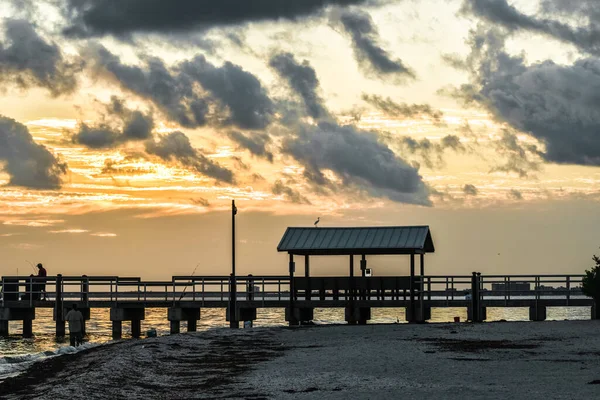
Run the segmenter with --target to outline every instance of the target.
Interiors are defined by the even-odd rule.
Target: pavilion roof
[[[429,226],[383,226],[379,227],[324,227],[320,228],[288,227],[277,248],[278,251],[296,255],[374,255],[399,254],[417,254],[430,253],[435,251],[430,231]]]

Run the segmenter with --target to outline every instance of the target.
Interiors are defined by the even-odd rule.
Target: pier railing
[[[507,306],[519,300],[551,300],[562,305],[569,305],[575,300],[587,299],[581,291],[582,275],[451,275],[447,276],[434,276],[416,277],[411,284],[409,277],[296,277],[294,283],[294,300],[329,302],[351,299],[382,302],[409,299],[411,288],[418,299],[422,293],[424,301],[431,301],[440,306],[449,306],[470,300],[473,295],[473,284],[477,284],[476,294],[481,302]],[[207,305],[218,306],[228,303],[232,279],[228,276],[173,276],[170,281],[145,281],[138,277],[98,276],[59,276],[45,278],[12,276],[2,277],[0,289],[2,293],[0,306],[4,307],[6,302],[17,303],[23,306],[42,307],[58,298],[64,302],[77,302],[84,305],[109,306],[116,303],[171,304],[191,302],[203,307]],[[288,276],[237,276],[236,281],[237,302],[247,301],[260,302],[263,306],[290,300],[290,280]]]

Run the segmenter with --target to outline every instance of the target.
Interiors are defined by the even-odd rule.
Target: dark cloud
[[[78,132],[73,137],[73,142],[87,147],[97,149],[114,147],[119,141],[120,133],[114,130],[109,126],[105,124],[101,124],[94,126],[90,126],[84,123],[81,123]]]
[[[182,74],[187,74],[192,81],[200,84],[205,90],[209,91],[221,106],[225,107],[230,114],[224,123],[233,124],[244,129],[263,129],[269,124],[274,111],[273,104],[258,78],[240,67],[227,61],[220,67],[216,67],[209,63],[204,56],[198,56],[190,61],[183,62],[179,67]]]
[[[444,63],[458,70],[464,70],[468,68],[468,66],[465,61],[459,54],[455,53],[446,53],[441,55],[441,58]]]
[[[219,112],[212,116],[214,124],[227,125],[235,125],[244,129],[263,129],[270,123],[274,109],[273,104],[259,80],[252,74],[229,62],[220,67],[213,66],[201,55],[178,64],[172,68],[167,68],[163,60],[155,57],[143,60],[142,66],[132,66],[123,64],[119,58],[101,46],[95,46],[91,52],[96,62],[98,70],[108,72],[123,88],[151,101],[157,107],[171,120],[185,127],[198,127],[207,124],[211,115],[211,107]]]
[[[529,133],[544,144],[545,150],[529,146],[526,150],[533,155],[543,157],[546,161],[565,164],[600,165],[600,101],[598,95],[600,88],[600,60],[596,58],[583,58],[570,65],[559,65],[550,60],[527,65],[524,56],[511,56],[505,50],[504,45],[505,35],[502,31],[480,27],[478,30],[472,32],[469,41],[472,51],[467,60],[472,78],[472,83],[462,86],[452,93],[468,103],[477,103],[487,108],[499,121],[504,122],[519,131]],[[518,157],[522,151],[517,149],[515,153]]]
[[[411,137],[405,136],[398,137],[387,133],[382,133],[381,138],[389,143],[399,147],[401,153],[406,153],[419,156],[421,161],[429,168],[440,167],[444,165],[444,161],[443,157],[446,150],[452,150],[456,152],[462,153],[466,151],[466,147],[461,142],[460,138],[455,135],[448,135],[444,137],[438,142],[434,142],[426,138],[418,140]]]
[[[106,108],[111,115],[117,116],[122,120],[123,126],[122,135],[125,140],[143,140],[151,138],[154,127],[154,121],[153,117],[150,113],[145,114],[138,110],[131,110],[126,107],[123,100],[115,96],[111,96],[111,104]]]
[[[137,167],[131,167],[126,165],[128,161],[134,161],[142,157],[135,157],[127,156],[123,165],[120,165],[116,160],[112,159],[106,159],[103,168],[101,172],[103,175],[107,175],[111,176],[115,174],[124,175],[132,175],[130,176],[149,174],[155,172],[155,168]]]
[[[523,198],[522,193],[519,191],[515,189],[511,189],[508,193],[508,197],[514,200],[522,200]]]
[[[108,35],[126,36],[134,32],[171,32],[208,29],[215,27],[242,24],[248,22],[259,21],[293,20],[313,14],[330,5],[352,5],[366,3],[368,0],[304,0],[300,1],[278,0],[263,0],[259,1],[235,0],[206,1],[190,0],[172,0],[168,2],[161,0],[67,0],[67,11],[70,18],[70,25],[64,32],[69,35],[82,37]]]
[[[253,155],[267,159],[269,162],[273,162],[273,153],[266,149],[269,144],[270,144],[271,140],[270,136],[265,133],[253,133],[246,135],[238,131],[228,131],[228,137],[242,148],[246,149]]]
[[[600,21],[600,9],[597,0],[579,0],[575,1],[553,0],[541,0],[541,11],[547,15],[557,16],[557,15],[576,18],[580,21],[584,21],[591,25]]]
[[[431,189],[430,187],[431,196],[436,198],[440,201],[444,203],[452,203],[456,204],[460,202],[461,202],[462,199],[458,199],[454,196],[451,193],[451,189],[450,187],[440,188],[440,189],[432,187]]]
[[[501,137],[496,143],[496,151],[507,158],[504,164],[493,167],[490,172],[497,172],[516,173],[522,178],[528,177],[531,172],[539,171],[540,167],[539,158],[544,156],[539,150],[536,145],[530,144],[524,144],[520,142],[515,133],[504,130]]]
[[[462,143],[459,137],[455,135],[447,135],[441,139],[441,145],[442,149],[449,149],[447,148],[454,150],[458,152],[462,152],[467,151],[465,147]]]
[[[193,204],[205,207],[209,207],[210,206],[210,202],[206,199],[202,197],[198,197],[196,198],[192,198],[191,200]]]
[[[308,199],[299,192],[285,185],[281,180],[277,180],[272,187],[272,193],[276,195],[282,195],[288,200],[294,203],[301,204],[306,204],[310,205],[312,203]]]
[[[463,11],[474,15],[485,20],[501,26],[511,31],[524,30],[541,34],[557,39],[563,42],[573,44],[581,50],[596,55],[600,55],[600,14],[596,0],[591,1],[585,0],[572,1],[558,0],[544,0],[544,9],[548,15],[555,16],[557,12],[568,13],[578,13],[580,17],[588,18],[587,25],[574,27],[570,24],[561,22],[557,20],[524,14],[505,0],[464,0]]]
[[[263,176],[257,173],[253,173],[251,176],[251,180],[254,182],[258,182],[266,180],[265,179]]]
[[[67,62],[57,44],[46,42],[36,31],[33,25],[29,22],[22,20],[7,19],[4,23],[4,41],[0,43],[0,82],[16,83],[20,87],[26,88],[34,86],[42,87],[50,91],[53,96],[73,92],[77,85],[75,74],[77,70],[76,66]]]
[[[153,118],[149,115],[144,114],[137,110],[131,113],[131,115],[126,118],[126,124],[123,130],[123,134],[127,139],[134,140],[142,140],[150,138],[152,135],[152,131],[154,127],[154,123]]]
[[[477,196],[479,192],[477,188],[474,185],[470,184],[465,184],[463,188],[463,193],[468,196]]]
[[[443,114],[441,111],[433,109],[430,105],[424,104],[418,104],[396,103],[390,98],[384,98],[378,95],[374,95],[362,94],[362,100],[390,117],[404,117],[427,116],[439,122]]]
[[[300,64],[291,53],[282,53],[272,57],[270,61],[270,66],[276,70],[287,81],[291,87],[303,100],[309,116],[315,119],[319,119],[330,115],[329,114],[322,99],[318,94],[319,82],[315,71],[306,59]]]
[[[0,116],[0,169],[9,175],[9,185],[26,187],[33,189],[60,189],[63,175],[67,173],[67,165],[61,162],[45,147],[36,143],[26,127],[14,120]]]
[[[157,140],[153,140],[146,142],[146,151],[150,154],[155,155],[166,161],[175,161],[204,175],[215,179],[222,182],[233,183],[233,173],[228,169],[213,161],[204,155],[201,150],[194,148],[191,144],[188,137],[182,132],[177,131],[166,135],[159,136]]]
[[[379,197],[386,197],[395,201],[415,204],[430,205],[428,189],[417,170],[395,155],[391,149],[380,142],[376,133],[359,130],[352,126],[340,126],[333,123],[323,122],[316,125],[299,125],[292,136],[284,138],[281,151],[291,156],[305,167],[305,179],[317,186],[334,186],[333,182],[326,176],[325,171],[330,170],[341,180],[343,185],[351,185]]]
[[[105,107],[105,112],[102,116],[103,121],[95,125],[89,125],[85,123],[81,123],[78,131],[72,138],[73,142],[92,148],[110,148],[128,141],[145,140],[151,138],[154,127],[154,121],[153,117],[150,113],[145,114],[138,110],[132,110],[126,107],[122,99],[113,96],[110,103]]]
[[[379,77],[387,77],[394,76],[413,79],[416,77],[413,71],[408,67],[399,59],[393,59],[391,55],[384,49],[380,46],[380,39],[378,30],[369,14],[360,10],[347,10],[340,13],[339,18],[339,22],[345,31],[350,35],[356,59],[361,67],[367,74]]]

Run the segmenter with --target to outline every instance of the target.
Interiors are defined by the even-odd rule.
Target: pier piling
[[[23,322],[23,338],[29,338],[33,337],[33,320],[31,319],[24,319]]]
[[[0,320],[0,337],[8,337],[9,335],[9,321],[5,320]]]
[[[197,330],[197,320],[195,319],[191,319],[187,321],[187,331],[190,332],[196,332]]]
[[[285,311],[285,321],[289,323],[290,326],[300,325],[302,323],[309,322],[314,319],[314,309],[306,307],[295,307],[292,309],[286,306]]]
[[[175,334],[180,333],[180,327],[181,321],[187,321],[187,332],[195,332],[197,328],[197,322],[201,317],[201,312],[200,308],[190,308],[172,307],[167,310],[167,318],[170,322],[171,334]]]
[[[140,338],[141,334],[141,320],[137,319],[131,321],[131,333],[133,338]]]
[[[467,307],[467,320],[474,322],[482,322],[486,320],[487,318],[487,307],[485,307],[479,306],[479,310],[476,317],[474,316],[473,312],[473,308],[474,307],[471,306]],[[473,319],[478,317],[478,320]]]
[[[419,306],[414,308],[414,312],[410,307],[406,307],[405,311],[406,319],[409,323],[423,323],[431,319],[431,307],[424,306],[422,311]]]
[[[113,307],[110,311],[110,318],[113,324],[113,339],[117,339],[121,338],[122,332],[122,321],[131,321],[131,327],[132,337],[137,338],[141,337],[141,321],[145,319],[145,308],[138,307],[132,308]]]
[[[529,317],[531,321],[545,321],[547,317],[547,310],[545,306],[537,305],[535,306],[529,307]]]
[[[112,338],[115,339],[121,339],[122,335],[122,321],[112,321]]]

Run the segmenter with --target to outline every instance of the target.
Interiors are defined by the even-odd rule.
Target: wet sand
[[[501,399],[510,398],[545,399],[600,398],[600,321],[566,321],[562,322],[527,322],[472,324],[457,324],[334,326],[259,329],[232,331],[227,329],[123,342],[97,347],[85,352],[52,358],[32,365],[27,373],[0,383],[0,397],[10,399],[36,398],[49,399],[159,398],[164,399],[206,398],[213,399],[418,399],[429,398],[452,399]]]

